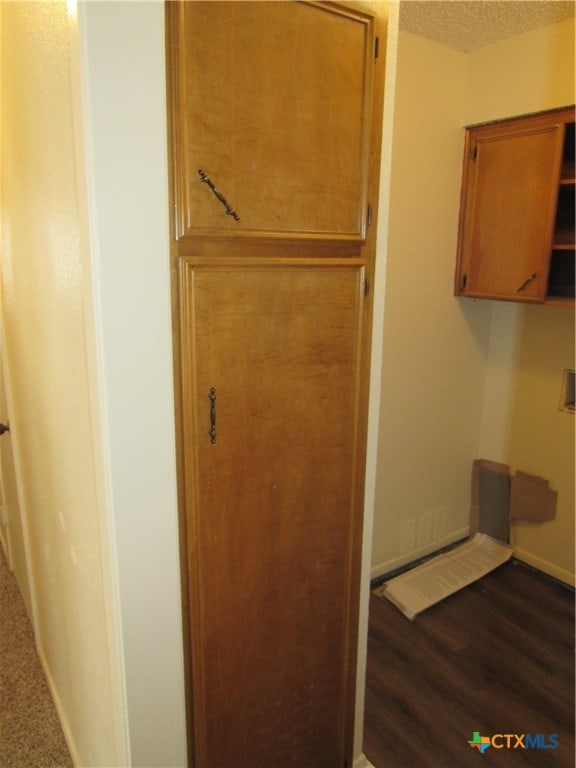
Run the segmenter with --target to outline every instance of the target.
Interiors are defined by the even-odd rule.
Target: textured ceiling
[[[400,29],[429,39],[462,51],[470,51],[509,37],[570,18],[574,18],[576,3],[572,0],[426,0],[402,0],[400,7]]]

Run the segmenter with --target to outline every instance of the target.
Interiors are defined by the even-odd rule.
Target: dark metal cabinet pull
[[[518,293],[524,290],[529,284],[532,281],[539,275],[537,274],[539,273],[535,272],[525,280],[516,290],[517,294]]]
[[[232,216],[237,221],[241,220],[238,215],[229,204],[224,196],[220,193],[206,173],[202,169],[198,169],[198,173],[201,182],[206,183],[212,191],[218,200],[222,203],[225,208],[226,214]]]
[[[211,402],[210,409],[210,422],[211,426],[209,432],[211,443],[215,445],[216,439],[216,391],[213,386],[210,391],[208,396]]]

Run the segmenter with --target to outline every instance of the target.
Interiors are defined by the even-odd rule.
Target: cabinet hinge
[[[375,37],[374,48],[374,57],[376,60],[379,56],[379,37],[377,36]]]
[[[467,275],[465,274],[463,274],[461,278],[460,289],[462,293],[465,290],[467,282]]]
[[[474,162],[477,158],[478,148],[475,144],[472,150],[472,159]]]
[[[364,297],[368,297],[370,290],[370,282],[368,277],[366,275],[364,283]]]
[[[367,207],[367,226],[370,226],[372,222],[372,213],[371,206],[370,203]]]

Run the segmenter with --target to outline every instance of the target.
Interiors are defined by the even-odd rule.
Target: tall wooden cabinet
[[[454,293],[459,296],[574,305],[574,261],[575,249],[574,226],[574,108],[568,108],[470,127],[466,133],[461,201],[459,241]]]
[[[199,768],[285,768],[351,768],[371,309],[381,99],[372,97],[383,72],[377,53],[374,18],[364,12],[329,2],[170,2],[166,6],[172,203],[172,253],[183,586],[186,623],[188,701],[191,763]]]

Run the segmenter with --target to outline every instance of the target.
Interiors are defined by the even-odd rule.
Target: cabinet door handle
[[[221,194],[207,174],[202,169],[198,169],[198,174],[201,182],[206,183],[216,197],[222,204],[225,208],[226,214],[232,216],[236,221],[240,221],[238,214],[233,209],[224,196]]]
[[[212,444],[216,444],[216,391],[214,387],[212,387],[209,392],[208,396],[211,402],[210,407],[210,427],[209,434]]]
[[[529,284],[532,281],[539,275],[537,274],[539,273],[535,272],[525,280],[516,290],[517,294],[518,293],[524,290]]]

